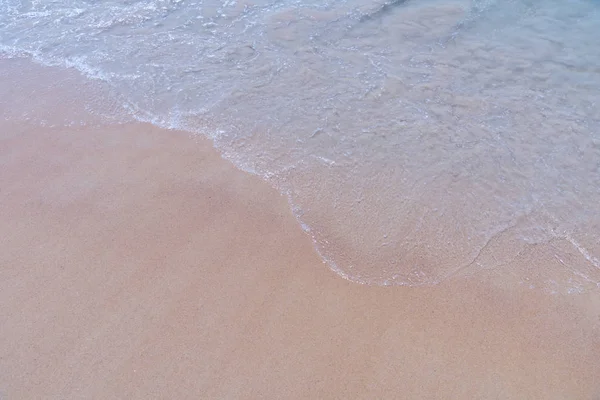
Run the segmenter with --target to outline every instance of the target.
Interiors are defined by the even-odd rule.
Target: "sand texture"
[[[600,326],[598,292],[588,291],[578,294],[552,294],[516,283],[518,279],[493,271],[470,278],[459,278],[434,287],[374,287],[350,283],[337,276],[319,259],[308,236],[299,227],[284,198],[257,177],[237,170],[217,154],[208,141],[142,124],[114,125],[77,128],[53,128],[6,120],[0,126],[0,392],[3,399],[569,399],[597,399],[600,394]],[[544,259],[532,255],[522,262],[545,268]]]

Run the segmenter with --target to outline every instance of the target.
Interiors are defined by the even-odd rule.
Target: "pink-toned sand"
[[[297,224],[283,198],[257,178],[239,171],[218,156],[207,142],[142,124],[79,129],[45,128],[18,123],[3,123],[0,132],[0,389],[6,399],[114,399],[200,399],[318,398],[363,399],[593,399],[600,394],[600,352],[598,308],[593,294],[574,296],[546,294],[520,285],[500,285],[497,278],[461,279],[431,288],[372,287],[349,283],[331,272],[315,254],[310,241]]]
[[[0,399],[600,399],[600,291],[552,294],[520,283],[519,269],[480,273],[432,287],[372,287],[351,283],[334,274],[317,256],[308,237],[299,227],[284,198],[258,178],[235,169],[204,140],[142,124],[50,128],[18,118],[28,105],[46,119],[53,117],[51,96],[41,102],[41,92],[13,82],[4,86],[3,117],[0,123]],[[533,247],[519,261],[525,269],[553,275],[553,256]]]

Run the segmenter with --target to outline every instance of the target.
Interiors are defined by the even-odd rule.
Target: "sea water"
[[[461,273],[505,269],[526,250],[545,244],[567,273],[564,284],[600,286],[600,3],[590,0],[125,0],[0,0],[0,53],[2,57],[28,57],[42,64],[77,69],[90,79],[103,81],[120,100],[119,108],[137,119],[210,137],[221,154],[242,169],[260,175],[288,197],[294,213],[324,259],[338,274],[356,282],[385,285],[433,285]]]

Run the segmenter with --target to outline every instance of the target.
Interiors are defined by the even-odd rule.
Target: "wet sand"
[[[577,260],[578,255],[560,243],[525,248],[509,268],[486,271],[469,267],[450,281],[434,287],[365,286],[343,280],[323,263],[290,211],[286,200],[259,178],[240,171],[221,158],[207,140],[145,124],[107,124],[85,110],[109,103],[97,90],[87,97],[88,84],[59,71],[44,69],[19,61],[0,62],[0,281],[0,399],[199,399],[374,399],[600,399],[600,291],[588,286],[572,293],[530,286],[525,276],[566,281],[568,274],[551,252],[554,247]],[[84,120],[83,126],[65,127],[65,121]],[[511,246],[510,242],[496,241],[494,246]]]
[[[21,122],[3,122],[0,131],[0,326],[0,392],[5,399],[78,398],[161,398],[254,399],[259,398],[544,399],[592,399],[600,397],[600,326],[598,293],[550,294],[515,283],[499,272],[458,279],[433,287],[371,287],[347,282],[331,272],[315,253],[309,237],[299,228],[284,198],[257,177],[241,172],[219,157],[208,141],[142,124],[71,128],[46,128]]]

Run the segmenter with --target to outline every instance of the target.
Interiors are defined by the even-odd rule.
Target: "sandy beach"
[[[346,281],[331,271],[316,254],[309,236],[299,227],[284,197],[259,178],[238,170],[219,156],[208,140],[140,123],[50,127],[7,117],[0,124],[0,399],[521,399],[599,399],[600,391],[600,294],[592,289],[573,294],[532,289],[519,281],[518,271],[486,271],[428,287],[368,286]],[[519,261],[523,267],[553,273],[552,254],[532,247]]]
[[[350,283],[333,274],[314,252],[309,238],[298,226],[284,199],[258,178],[239,171],[218,156],[207,141],[141,124],[72,129],[45,129],[35,126],[3,123],[0,174],[2,235],[0,243],[2,335],[0,341],[1,390],[6,399],[57,398],[407,398],[593,399],[600,394],[600,353],[598,309],[591,300],[598,295],[576,296],[551,295],[516,285],[501,287],[495,278],[464,279],[429,288],[371,287]]]

